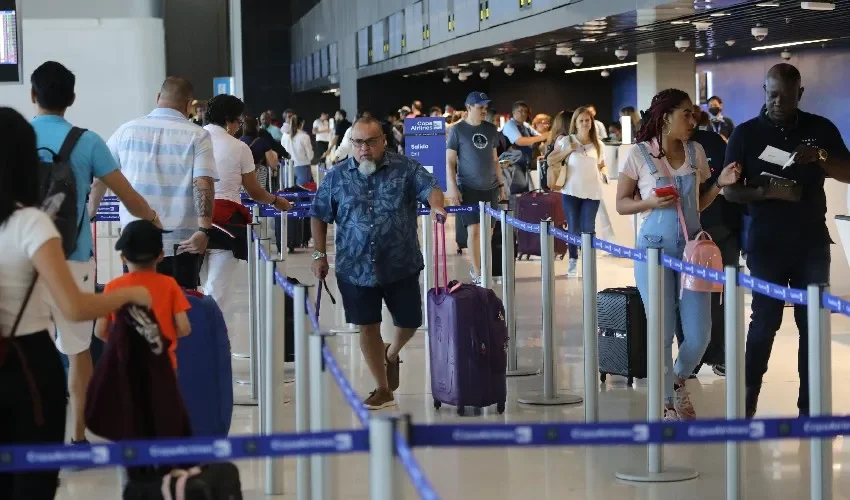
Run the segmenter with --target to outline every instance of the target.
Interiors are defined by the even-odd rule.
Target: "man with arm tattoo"
[[[158,272],[173,276],[183,288],[194,289],[198,287],[200,266],[211,228],[215,193],[214,183],[218,178],[210,134],[187,119],[194,92],[191,83],[181,77],[170,77],[165,80],[157,97],[157,107],[148,115],[125,124],[116,131],[108,142],[109,148],[129,182],[138,191],[146,196],[151,206],[157,213],[167,234],[163,235],[165,256],[156,268]],[[135,218],[121,204],[120,219],[122,227]]]

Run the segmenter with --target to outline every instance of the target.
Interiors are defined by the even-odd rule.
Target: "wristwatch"
[[[211,235],[212,230],[211,228],[207,228],[199,227],[198,232],[200,232],[204,234],[208,237]]]
[[[317,260],[328,257],[327,256],[327,254],[323,252],[317,250],[313,252],[312,256],[312,260]]]

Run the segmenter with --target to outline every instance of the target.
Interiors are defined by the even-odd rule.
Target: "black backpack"
[[[82,135],[87,130],[76,127],[72,127],[65,139],[58,154],[48,148],[38,148],[49,152],[52,156],[52,162],[41,161],[39,165],[40,199],[42,203],[47,199],[58,194],[63,194],[64,197],[54,218],[54,222],[62,238],[63,248],[66,257],[73,253],[76,248],[77,240],[86,219],[86,209],[84,204],[83,214],[79,214],[77,208],[77,185],[75,175],[70,163],[70,157],[73,150]]]

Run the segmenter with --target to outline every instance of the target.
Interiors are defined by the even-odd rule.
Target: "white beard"
[[[368,160],[364,160],[359,163],[358,169],[363,176],[367,177],[375,173],[377,169],[375,162]]]

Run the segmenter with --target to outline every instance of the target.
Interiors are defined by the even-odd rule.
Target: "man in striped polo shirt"
[[[157,267],[158,272],[173,276],[184,288],[195,289],[199,284],[200,264],[208,242],[215,196],[214,183],[218,178],[210,134],[187,119],[194,92],[190,81],[179,77],[170,77],[165,80],[157,97],[157,108],[146,116],[126,123],[115,132],[107,144],[125,176],[133,187],[146,199],[159,216],[165,230],[171,231],[163,236],[165,258]],[[124,226],[135,219],[122,203],[119,211],[120,223]]]

